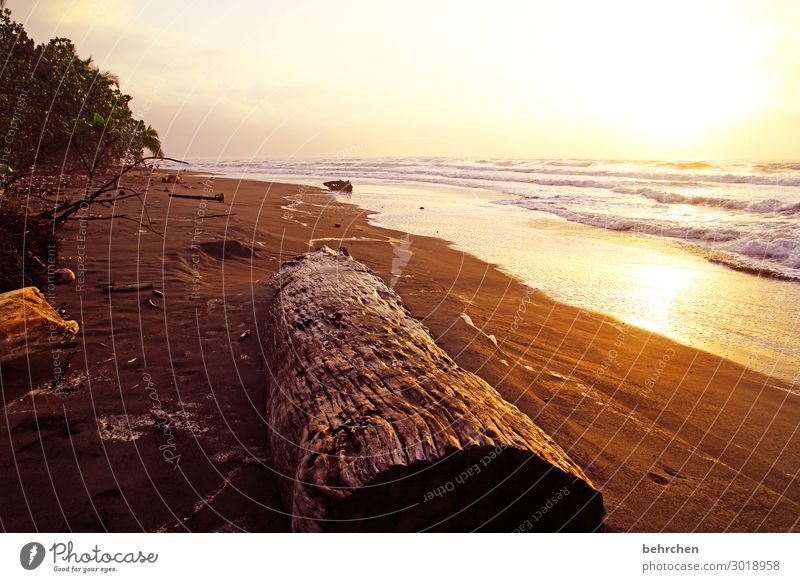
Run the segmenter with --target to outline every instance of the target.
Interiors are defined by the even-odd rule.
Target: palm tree
[[[151,152],[155,156],[163,157],[164,153],[162,147],[161,141],[157,131],[152,126],[148,125],[146,127],[142,127],[140,134],[141,142],[143,147]]]
[[[96,75],[98,79],[110,87],[112,86],[120,89],[120,80],[118,75],[108,71],[103,71],[99,69],[96,69]]]
[[[81,59],[86,68],[92,75],[94,79],[94,82],[98,82],[103,84],[106,86],[120,88],[120,79],[117,75],[109,71],[102,71],[95,63],[93,58],[91,56],[85,59]]]

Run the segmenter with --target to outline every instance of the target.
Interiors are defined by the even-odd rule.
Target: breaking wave
[[[313,179],[348,178],[355,182],[391,183],[403,182],[424,183],[489,190],[513,197],[503,203],[552,214],[567,220],[613,231],[626,231],[683,241],[712,260],[738,269],[791,279],[800,277],[800,162],[717,163],[708,161],[555,160],[436,158],[336,158],[332,159],[293,159],[198,161],[192,163],[192,169],[229,174],[265,174],[273,176],[301,176]]]

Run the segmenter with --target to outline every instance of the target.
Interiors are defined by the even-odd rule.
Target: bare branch
[[[141,227],[163,238],[164,238],[164,234],[156,230],[151,226],[142,222],[125,214],[113,214],[115,215],[103,216],[88,216],[82,217],[74,216],[66,218],[65,220],[72,221],[99,221],[119,219],[126,220],[136,223]]]
[[[39,217],[46,218],[53,218],[56,225],[61,224],[79,210],[82,206],[86,206],[96,202],[97,198],[103,194],[110,191],[119,189],[118,185],[121,178],[126,174],[132,170],[151,160],[170,161],[181,164],[188,164],[185,161],[162,156],[147,156],[138,159],[131,163],[125,166],[111,178],[91,193],[84,196],[83,199],[73,202],[62,208],[56,208],[41,213]]]

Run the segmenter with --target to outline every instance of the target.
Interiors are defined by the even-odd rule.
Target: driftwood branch
[[[111,283],[96,286],[105,293],[120,292],[129,292],[153,289],[154,287],[153,283],[124,283],[120,284]]]
[[[144,222],[142,220],[136,219],[124,214],[114,214],[107,216],[97,216],[71,217],[67,218],[68,221],[101,221],[118,219],[130,221],[137,224],[141,227],[157,235],[162,238],[164,238],[164,234],[153,228],[151,225]]]
[[[479,377],[459,367],[432,339],[427,329],[406,310],[397,294],[362,264],[341,253],[326,248],[290,259],[268,283],[269,295],[262,336],[268,380],[267,417],[272,465],[283,476],[279,485],[296,531],[418,531],[511,531],[532,522],[534,531],[592,531],[600,525],[604,514],[602,496],[568,455],[543,431]]]
[[[53,218],[56,225],[60,225],[67,220],[83,206],[89,205],[96,202],[101,195],[107,192],[118,188],[120,179],[127,173],[151,160],[168,161],[183,164],[187,164],[187,162],[172,158],[161,156],[147,156],[138,159],[126,165],[118,172],[92,192],[87,194],[81,199],[59,208],[55,208],[41,213],[39,217],[46,218]]]
[[[173,193],[168,195],[171,198],[178,198],[200,200],[216,201],[220,202],[224,202],[224,195],[223,193],[212,195],[200,195],[178,194]]]

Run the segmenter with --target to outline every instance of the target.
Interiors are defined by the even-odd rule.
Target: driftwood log
[[[269,299],[262,336],[268,381],[267,410],[271,463],[280,476],[280,489],[296,531],[590,531],[599,528],[604,514],[602,498],[581,470],[553,440],[481,378],[459,367],[434,341],[425,327],[408,312],[397,295],[364,265],[340,251],[325,248],[290,259],[267,283]]]
[[[44,349],[59,347],[72,341],[79,329],[77,321],[65,321],[47,301],[39,289],[35,287],[27,287],[0,294],[0,363],[4,363]]]
[[[179,198],[201,200],[212,200],[220,202],[224,202],[224,193],[218,193],[220,194],[208,195],[198,195],[176,194],[170,194],[170,197],[175,198]]]

